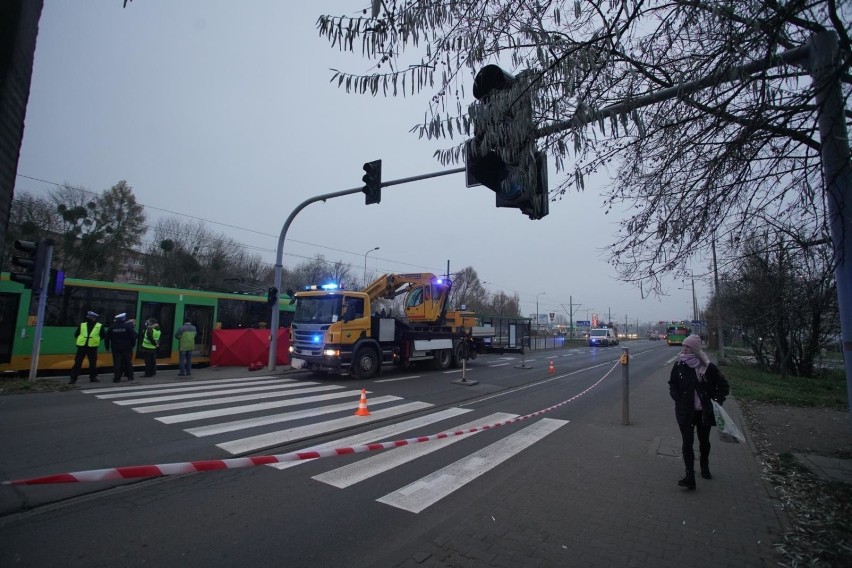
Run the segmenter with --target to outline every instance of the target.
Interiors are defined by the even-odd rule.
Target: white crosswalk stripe
[[[470,409],[450,408],[444,410],[386,426],[381,428],[332,441],[324,444],[307,448],[302,451],[322,450],[363,445],[384,440],[398,438],[402,433],[411,431],[418,432],[423,428],[437,422],[470,412]],[[268,466],[278,469],[286,469],[307,463],[315,460],[303,460],[299,461],[272,464]]]
[[[341,386],[267,376],[245,378],[94,389],[80,391],[142,414],[150,414],[154,420],[165,425],[180,425],[186,433],[199,438],[218,437],[212,440],[216,446],[234,455],[249,453],[429,409],[431,404],[390,395],[369,397],[369,416],[354,415],[360,391]],[[414,513],[419,513],[556,430],[567,422],[559,420],[543,419],[484,448],[378,499],[382,503]],[[469,433],[364,455],[342,467],[332,459],[324,460],[330,469],[313,476],[314,480],[342,489],[373,479],[414,460],[430,455],[440,465],[441,450],[476,435]],[[463,424],[437,424],[471,413],[474,409],[453,407],[439,410],[300,450],[305,451],[347,447],[443,432],[463,432],[475,427],[504,422],[518,415],[500,412],[470,420]],[[312,460],[272,464],[268,466],[281,470],[305,464]]]
[[[247,401],[265,398],[271,398],[292,395],[294,391],[278,393],[276,392],[228,397],[224,397],[212,399],[191,401],[141,407],[134,408],[135,411],[141,413],[152,413],[190,408],[194,408]],[[360,391],[342,391],[340,392],[332,393],[297,399],[291,404],[303,404],[327,400],[352,396],[354,392],[360,393]],[[336,385],[334,388],[343,388]]]
[[[359,398],[360,390],[345,391],[295,399],[278,400],[248,405],[235,406],[204,411],[199,411],[175,415],[164,416],[156,418],[159,422],[170,424],[208,419],[273,409],[318,402],[323,402],[343,398]],[[340,407],[352,408],[352,403],[345,403]]]
[[[228,389],[190,393],[170,394],[161,396],[137,398],[128,400],[117,400],[113,401],[116,405],[128,406],[180,400],[197,399],[220,395],[228,395],[228,401],[233,400],[230,395],[237,393],[261,393],[273,391],[279,392],[283,396],[294,394],[300,394],[312,392],[318,392],[339,389],[343,387],[335,385],[325,385],[302,388],[294,391],[282,390],[293,387],[290,385],[280,385],[276,384],[257,387]],[[206,404],[210,404],[208,400]]]
[[[345,403],[317,408],[310,408],[298,411],[222,423],[187,429],[187,432],[199,437],[208,436],[266,425],[307,418],[337,412],[351,411],[353,403]],[[369,404],[373,407],[393,401],[401,400],[401,397],[389,396],[374,398]]]
[[[457,490],[466,484],[510,458],[567,423],[566,421],[545,418],[477,452],[381,498],[377,501],[414,513],[418,513]]]
[[[344,488],[430,453],[437,451],[482,431],[466,436],[456,436],[440,440],[397,448],[392,451],[384,452],[345,466],[313,477],[313,479],[324,482],[339,488]],[[462,431],[484,424],[491,424],[517,417],[515,414],[497,413],[453,428]]]
[[[349,427],[356,426],[406,413],[424,409],[433,405],[423,402],[410,402],[390,408],[374,411],[368,416],[350,416],[281,431],[267,433],[222,443],[216,446],[233,454],[240,454],[254,451],[262,448],[275,446]]]

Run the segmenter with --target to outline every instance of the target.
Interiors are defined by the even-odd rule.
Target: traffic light
[[[382,176],[381,169],[381,160],[364,163],[363,168],[365,174],[362,178],[365,184],[363,191],[366,197],[365,202],[366,205],[380,203],[381,199]]]
[[[535,187],[532,195],[530,201],[531,206],[530,211],[522,211],[534,220],[541,219],[549,214],[549,195],[548,176],[547,155],[542,152],[535,152],[536,175],[535,176]]]
[[[549,213],[546,154],[536,152],[528,76],[531,72],[525,72],[515,77],[495,65],[487,65],[478,72],[474,81],[473,93],[479,102],[470,106],[470,115],[474,125],[475,138],[466,142],[465,151],[467,186],[484,185],[496,193],[496,206],[520,209],[532,219],[541,219]]]
[[[25,288],[30,289],[40,290],[42,277],[45,261],[45,255],[46,243],[42,241],[33,242],[35,241],[16,240],[14,243],[14,248],[22,253],[22,256],[12,256],[12,263],[13,265],[23,269],[23,272],[10,272],[10,280],[23,284]]]
[[[271,307],[275,306],[278,301],[278,289],[274,287],[268,288],[267,301],[268,306]]]
[[[63,270],[55,269],[51,268],[49,282],[47,290],[49,296],[62,296],[64,293],[64,284],[65,274]]]

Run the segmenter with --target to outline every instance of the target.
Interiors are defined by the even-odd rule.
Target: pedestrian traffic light
[[[471,148],[474,141],[468,140],[466,154],[468,187],[478,184],[484,185],[495,192],[496,207],[516,208],[535,221],[549,215],[549,191],[547,171],[547,154],[537,151],[525,159],[524,165],[508,166],[494,150],[481,157],[475,157]]]
[[[49,296],[62,296],[64,293],[64,284],[65,274],[63,270],[50,268],[50,277],[47,291]]]
[[[23,271],[15,272],[10,272],[10,280],[23,284],[26,289],[31,289],[40,290],[42,277],[45,261],[45,255],[46,243],[41,241],[35,241],[16,240],[14,243],[14,248],[23,254],[20,256],[12,256],[12,263],[13,265],[23,269]]]
[[[484,185],[496,193],[496,206],[520,209],[532,219],[541,219],[549,213],[546,155],[536,150],[533,124],[529,82],[530,72],[525,72],[515,77],[495,65],[487,65],[478,72],[474,81],[473,93],[479,102],[470,106],[470,115],[474,125],[474,138],[466,142],[465,151],[467,186]]]
[[[366,205],[380,203],[381,199],[382,176],[381,169],[381,160],[364,163],[363,168],[365,174],[362,178],[365,184],[363,191],[366,197],[365,202]]]
[[[275,306],[278,301],[278,289],[275,287],[268,288],[267,301],[268,306],[272,307]]]

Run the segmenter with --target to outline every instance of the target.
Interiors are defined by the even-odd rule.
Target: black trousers
[[[692,424],[684,425],[679,425],[682,437],[682,452],[686,470],[691,471],[696,470],[694,465],[695,459],[693,446],[696,431],[698,439],[700,455],[702,462],[706,464],[709,458],[710,448],[710,435],[711,425],[704,425],[702,417],[702,411],[697,410],[693,417]]]
[[[70,377],[72,381],[76,381],[81,372],[84,359],[88,359],[89,369],[89,376],[91,380],[97,378],[97,359],[98,347],[78,346],[75,356],[74,364],[70,373]]]
[[[140,348],[137,353],[144,360],[145,376],[152,376],[156,374],[156,349]]]
[[[120,380],[121,376],[125,376],[130,380],[134,379],[132,360],[132,348],[125,349],[112,349],[113,359],[113,369],[114,373],[113,380]]]

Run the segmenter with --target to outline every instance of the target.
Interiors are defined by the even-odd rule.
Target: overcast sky
[[[363,162],[382,158],[384,181],[448,170],[432,158],[433,152],[462,140],[425,141],[408,131],[424,117],[432,91],[397,99],[348,94],[329,82],[333,68],[359,73],[373,72],[369,61],[339,51],[317,35],[316,20],[321,13],[354,15],[370,3],[365,0],[335,0],[311,2],[196,0],[135,0],[122,9],[123,0],[45,0],[40,25],[16,190],[44,196],[57,184],[67,183],[99,193],[126,179],[153,225],[161,215],[204,220],[213,232],[226,234],[273,265],[279,235],[285,221],[296,206],[310,197],[360,187]],[[473,266],[488,290],[519,294],[523,315],[550,312],[567,314],[573,300],[574,320],[586,320],[594,311],[619,323],[693,318],[691,282],[671,281],[667,297],[642,299],[638,288],[617,281],[603,248],[615,238],[617,216],[603,214],[601,189],[609,180],[605,174],[587,181],[586,191],[550,204],[550,216],[533,222],[517,210],[495,208],[494,193],[484,187],[466,188],[463,173],[383,189],[381,204],[366,206],[361,193],[310,205],[293,220],[284,245],[284,266],[291,267],[317,254],[351,264],[360,280],[366,258],[368,277],[385,272],[446,272]],[[699,307],[707,303],[709,283],[695,281]],[[559,175],[550,161],[551,188]]]

